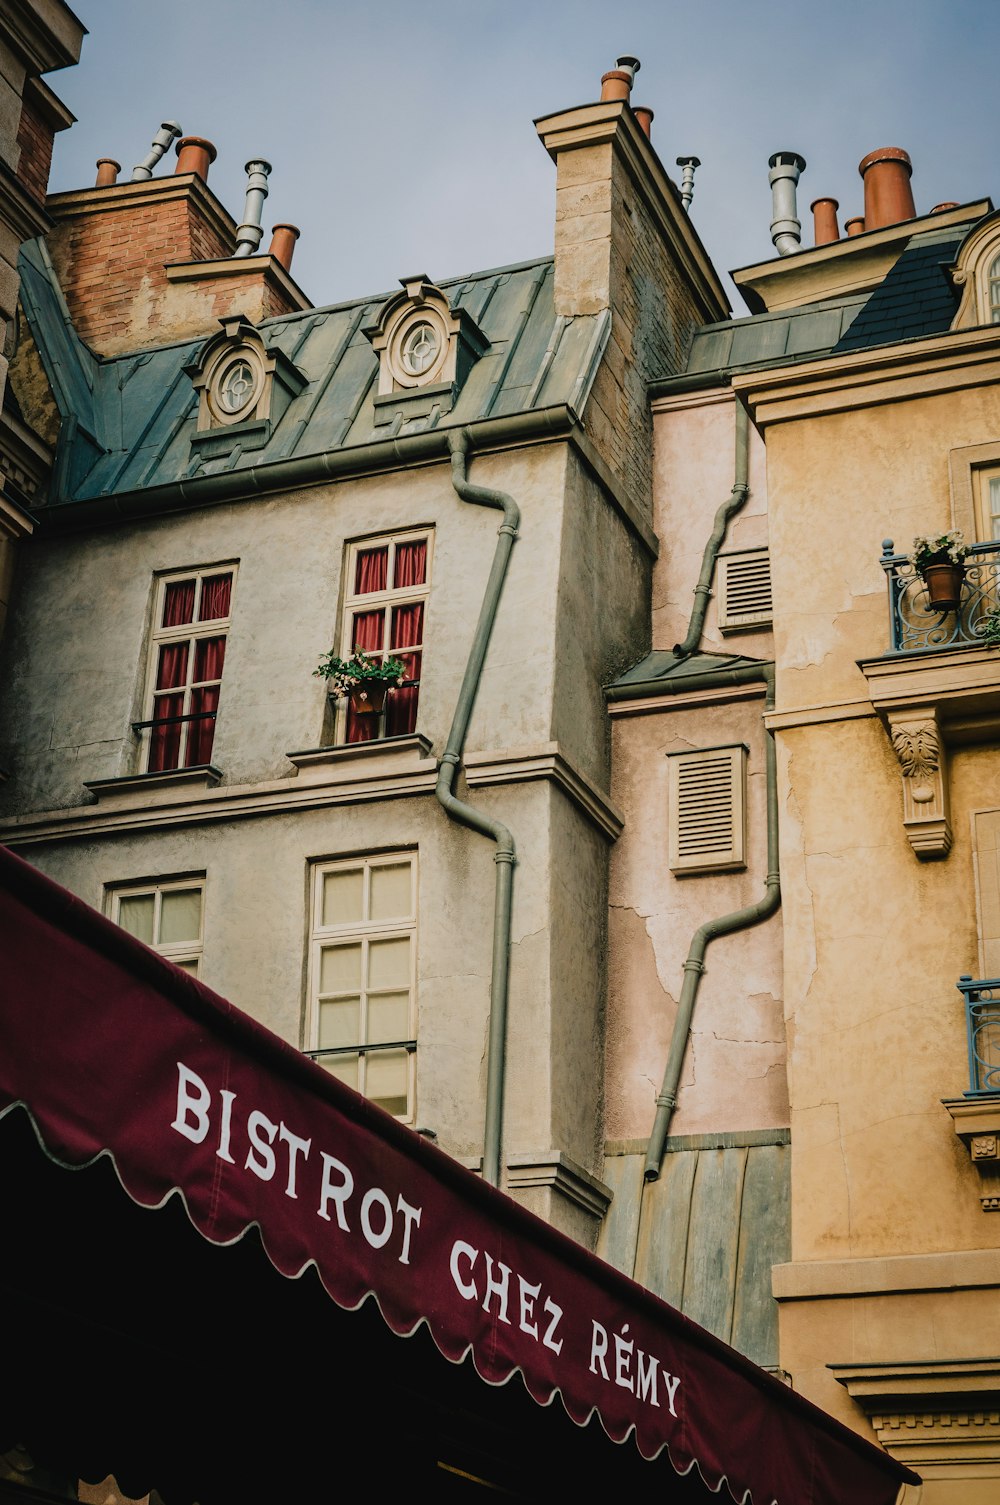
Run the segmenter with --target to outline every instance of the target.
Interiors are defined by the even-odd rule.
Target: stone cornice
[[[991,326],[902,342],[878,348],[733,376],[733,388],[746,403],[759,429],[776,422],[815,417],[887,403],[917,399],[950,391],[996,384],[1000,378],[1000,326]]]
[[[232,257],[201,261],[168,263],[165,268],[168,282],[181,283],[214,280],[257,274],[277,287],[295,311],[305,311],[313,308],[313,304],[279,261],[268,253],[240,258]]]
[[[103,213],[148,206],[173,200],[192,199],[199,214],[225,243],[235,244],[236,223],[200,175],[193,173],[178,174],[174,173],[137,182],[124,182],[106,186],[67,191],[48,195],[47,209],[56,222]]]
[[[989,1248],[898,1256],[845,1258],[836,1260],[801,1260],[772,1267],[772,1290],[777,1301],[810,1300],[914,1292],[933,1292],[986,1288],[1000,1290],[1000,1248]]]
[[[520,750],[501,750],[467,754],[462,765],[470,788],[482,786],[541,780],[551,780],[561,791],[609,841],[617,840],[625,821],[612,804],[608,796],[574,766],[560,751],[557,743],[551,743],[539,748]]]

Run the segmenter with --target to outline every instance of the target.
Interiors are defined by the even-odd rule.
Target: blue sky
[[[767,157],[777,149],[798,150],[808,161],[800,189],[800,211],[811,242],[810,200],[830,193],[841,201],[841,221],[863,209],[857,162],[875,146],[902,145],[914,160],[913,186],[918,213],[943,200],[1000,196],[994,129],[987,130],[1000,44],[1000,0],[753,0],[701,0],[697,6],[652,0],[443,0],[425,7],[393,0],[368,5],[332,0],[175,0],[169,8],[144,0],[78,0],[78,13],[89,29],[80,66],[48,78],[79,120],[57,140],[51,186],[58,190],[92,184],[96,157],[114,156],[128,176],[163,119],[178,119],[187,133],[209,137],[220,150],[209,181],[236,219],[241,217],[246,159],[261,154],[274,164],[264,225],[290,220],[302,229],[293,272],[317,305],[385,291],[414,271],[441,278],[552,252],[554,169],[536,137],[532,118],[597,98],[600,76],[624,52],[643,61],[632,100],[654,108],[653,142],[673,177],[678,154],[701,157],[691,215],[720,272],[771,256]]]

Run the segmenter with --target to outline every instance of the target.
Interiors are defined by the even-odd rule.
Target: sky
[[[1000,0],[676,0],[437,0],[430,6],[396,0],[201,0],[75,0],[88,31],[80,65],[47,77],[79,122],[57,138],[50,186],[54,191],[91,185],[98,156],[118,159],[127,180],[162,121],[172,119],[218,146],[209,183],[238,222],[242,216],[246,160],[262,154],[273,166],[263,223],[292,222],[301,228],[292,274],[317,306],[388,292],[415,272],[437,280],[552,253],[555,169],[536,136],[534,118],[599,98],[601,76],[624,53],[641,58],[632,102],[654,109],[652,142],[674,180],[678,155],[700,157],[691,216],[719,273],[771,257],[768,159],[776,150],[797,150],[808,162],[798,192],[804,244],[812,244],[811,200],[830,194],[839,200],[841,223],[864,208],[858,161],[877,146],[903,146],[914,160],[913,189],[918,214],[942,201],[1000,197],[992,114],[1000,29]],[[726,278],[736,315],[747,311]]]

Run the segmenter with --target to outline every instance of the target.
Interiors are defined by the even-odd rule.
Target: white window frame
[[[367,1033],[367,964],[368,946],[372,941],[407,936],[411,939],[409,990],[409,1034],[405,1040],[391,1044],[407,1050],[407,1111],[396,1116],[403,1123],[413,1123],[415,1116],[417,1026],[418,856],[415,849],[354,856],[313,863],[311,875],[310,938],[308,976],[308,996],[305,1021],[306,1051],[321,1063],[336,1053],[346,1057],[354,1054],[352,1046],[324,1053],[319,1046],[321,956],[325,944],[356,940],[362,942],[360,1033]],[[323,880],[330,873],[362,870],[364,887],[364,913],[369,909],[370,873],[378,867],[399,866],[403,861],[410,865],[410,913],[388,922],[378,922],[367,919],[338,925],[324,925],[322,920]],[[364,1096],[367,1057],[385,1048],[362,1039],[358,1043],[358,1089]]]
[[[119,924],[122,899],[153,897],[153,942],[146,943],[150,949],[178,965],[193,965],[193,976],[200,976],[204,943],[206,875],[202,873],[157,880],[117,883],[107,886],[105,911],[115,924]],[[163,894],[196,889],[200,893],[199,932],[196,939],[180,942],[156,943],[155,938],[158,933]]]
[[[355,617],[381,608],[383,612],[383,649],[379,654],[384,659],[394,651],[389,647],[392,608],[420,601],[424,603],[423,636],[420,645],[422,683],[433,560],[434,528],[421,528],[362,538],[348,544],[346,553],[344,603],[342,617],[340,657],[347,659],[352,654],[353,626]],[[388,546],[387,581],[393,578],[396,548],[400,545],[424,541],[427,545],[425,576],[423,585],[397,588],[359,594],[354,589],[359,553]],[[336,743],[347,743],[347,706],[345,702],[338,706],[336,734]],[[378,717],[379,736],[384,735],[385,715],[384,709]],[[417,714],[419,719],[420,687],[418,682]]]
[[[169,692],[183,695],[183,714],[187,714],[192,692],[202,684],[193,680],[195,657],[194,645],[199,639],[224,636],[227,640],[227,656],[238,570],[236,561],[225,561],[215,564],[174,570],[156,576],[152,607],[150,639],[147,663],[143,722],[153,721],[157,693],[156,682],[160,648],[166,644],[188,641],[192,646],[188,654],[187,676],[184,685]],[[161,627],[166,593],[170,585],[193,579],[196,583],[194,621],[173,627]],[[204,580],[231,573],[230,610],[228,617],[199,622],[197,617]],[[159,771],[165,773],[184,770],[189,736],[193,722],[182,723],[177,763],[173,768]],[[153,741],[154,726],[143,726],[142,771],[147,772]]]

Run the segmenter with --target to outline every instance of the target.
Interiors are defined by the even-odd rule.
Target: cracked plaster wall
[[[607,1064],[607,1134],[614,1139],[647,1138],[651,1128],[683,976],[683,964],[694,932],[704,921],[756,901],[763,894],[766,869],[766,800],[761,697],[724,704],[616,718],[613,731],[614,799],[625,816],[625,827],[612,856],[609,932],[609,994]],[[781,1001],[781,916],[709,945],[671,1134],[686,1134],[788,1126],[783,1010]],[[667,753],[742,741],[748,745],[748,869],[742,872],[676,877],[667,868]]]

